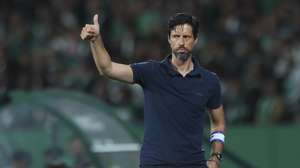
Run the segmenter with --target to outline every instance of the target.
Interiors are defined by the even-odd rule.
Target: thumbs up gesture
[[[82,40],[88,40],[92,42],[95,41],[100,34],[100,28],[98,20],[98,14],[95,14],[93,18],[93,24],[86,24],[85,27],[83,27],[80,35]]]

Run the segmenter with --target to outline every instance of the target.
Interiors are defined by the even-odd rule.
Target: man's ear
[[[196,45],[198,41],[198,37],[197,37],[194,42],[194,45]]]
[[[168,41],[170,45],[170,35],[168,35]]]

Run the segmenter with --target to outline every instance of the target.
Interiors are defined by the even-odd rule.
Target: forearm
[[[211,143],[211,154],[214,153],[221,153],[223,152],[224,144],[224,143],[217,140],[212,142]],[[221,126],[215,126],[211,128],[211,134],[216,132],[220,132],[224,134],[225,134],[225,126],[223,125]]]
[[[102,41],[101,36],[98,36],[95,40],[91,41],[90,42],[90,47],[92,52],[93,58],[94,60],[99,73],[101,74],[99,75],[109,75],[109,72],[112,66],[112,63],[111,58],[108,53],[104,46],[104,45]]]
[[[211,151],[210,156],[208,160],[208,167],[211,168],[212,164],[216,166],[212,166],[213,167],[218,167],[220,166],[221,158],[222,160],[222,155],[224,144],[222,142],[218,141],[213,141],[211,144]]]
[[[211,122],[211,127],[210,132],[211,134],[216,132],[220,132],[224,134],[225,132],[225,122],[222,120],[218,121],[217,123],[217,121]],[[220,153],[224,150],[223,149],[224,144],[219,141],[213,141],[211,145],[211,152],[214,153]]]
[[[211,154],[214,153],[222,153],[223,152],[224,144],[223,143],[218,141],[215,141],[211,143]]]
[[[210,116],[210,133],[217,132],[223,132],[224,134],[225,130],[225,119],[223,107],[219,107],[221,108],[211,111]]]
[[[208,159],[218,162],[220,161],[220,159],[221,155],[223,151],[225,139],[225,119],[223,107],[222,106],[219,108],[211,111],[210,119],[210,123],[211,129],[210,127],[210,132],[211,138],[210,136],[211,146],[211,157]]]
[[[220,165],[220,162],[222,158],[222,156],[224,145],[224,138],[222,142],[222,138],[218,137],[213,137],[213,134],[222,135],[223,132],[224,134],[224,129],[223,131],[219,130],[217,131],[215,131],[211,132],[211,148],[209,160],[214,162],[218,164],[216,165]],[[220,138],[218,139],[213,139],[215,138]]]

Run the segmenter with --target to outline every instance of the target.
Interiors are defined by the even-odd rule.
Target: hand
[[[96,40],[100,35],[100,28],[98,20],[98,14],[95,14],[93,18],[93,24],[86,24],[85,27],[83,27],[80,35],[82,40],[88,40],[92,42]]]
[[[207,163],[208,168],[219,168],[219,161],[213,160],[208,160]]]

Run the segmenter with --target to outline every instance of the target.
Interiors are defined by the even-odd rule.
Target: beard
[[[184,51],[186,52],[179,51],[175,51],[174,53],[175,57],[183,62],[187,61],[192,55],[190,51]]]

